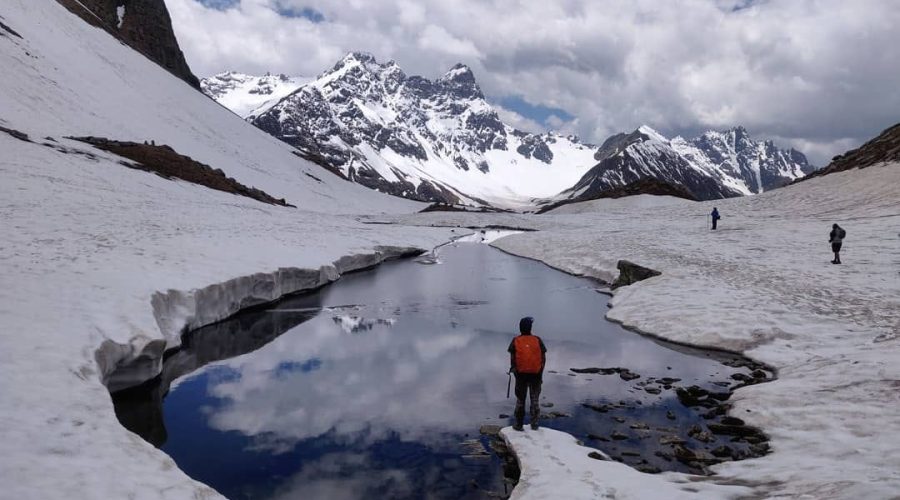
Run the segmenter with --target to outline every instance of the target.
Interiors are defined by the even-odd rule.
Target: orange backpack
[[[519,335],[514,340],[516,372],[526,374],[536,374],[541,372],[542,364],[542,353],[540,345],[540,338],[534,335]]]

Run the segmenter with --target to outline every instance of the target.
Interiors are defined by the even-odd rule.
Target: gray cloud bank
[[[196,74],[207,75],[229,69],[258,74],[268,71],[307,76],[319,74],[350,50],[371,52],[380,60],[395,59],[406,72],[434,78],[459,61],[471,66],[488,97],[520,96],[530,103],[564,110],[576,118],[553,126],[593,142],[646,123],[667,134],[693,135],[705,129],[743,125],[757,137],[768,137],[806,152],[814,164],[826,164],[830,157],[862,142],[900,120],[900,8],[895,0],[559,0],[555,1],[497,0],[346,0],[242,0],[223,10],[207,7],[195,0],[166,0],[183,50]],[[307,16],[284,16],[278,12],[304,12]],[[522,125],[541,126],[520,116]]]

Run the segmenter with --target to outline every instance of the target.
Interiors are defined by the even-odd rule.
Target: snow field
[[[647,476],[588,458],[572,439],[544,431],[531,442],[511,442],[529,474],[514,494],[519,498],[543,498],[559,491],[601,491],[621,497],[687,492],[707,496],[744,495],[813,498],[893,498],[900,489],[898,394],[900,347],[900,237],[900,167],[892,165],[834,174],[754,197],[703,203],[648,197],[590,202],[563,208],[543,216],[436,213],[403,216],[423,205],[386,197],[341,180],[294,156],[289,147],[257,130],[104,33],[85,24],[51,0],[10,0],[2,5],[4,22],[25,38],[0,38],[0,125],[28,132],[35,141],[50,136],[75,154],[23,142],[0,132],[0,352],[0,479],[9,498],[216,498],[217,493],[185,476],[169,457],[119,426],[95,354],[102,344],[124,346],[113,357],[175,343],[173,333],[195,320],[217,318],[240,305],[249,294],[258,300],[278,291],[274,276],[281,269],[351,268],[368,260],[381,245],[429,248],[449,238],[450,231],[429,225],[501,225],[541,229],[500,239],[495,246],[574,273],[613,279],[617,259],[626,258],[662,271],[664,275],[617,291],[609,317],[645,332],[681,342],[740,350],[779,369],[777,381],[737,390],[733,414],[769,433],[774,452],[766,457],[715,466],[716,477],[700,479],[678,474]],[[296,205],[298,209],[278,207],[121,167],[115,157],[61,137],[90,134],[124,140],[156,140]],[[847,228],[843,266],[831,266],[826,234],[834,221]],[[714,203],[724,215],[718,232],[707,231],[704,219]],[[173,298],[154,309],[153,296]],[[361,223],[391,219],[395,225]]]
[[[0,478],[10,498],[55,498],[64,490],[79,498],[175,498],[215,496],[212,491],[182,474],[168,457],[119,425],[103,380],[112,363],[177,345],[182,327],[218,320],[239,307],[318,281],[277,279],[278,274],[304,275],[291,269],[309,269],[310,274],[330,281],[343,272],[379,261],[378,246],[399,244],[427,249],[451,237],[447,229],[426,230],[362,225],[350,217],[278,207],[125,168],[105,158],[98,161],[19,141],[1,134],[0,147],[15,159],[0,162],[4,194],[0,217],[6,237],[0,249],[0,315],[3,327],[0,337],[0,390],[4,395]]]
[[[563,498],[570,500],[583,500],[602,499],[637,500],[656,499],[681,500],[725,497],[752,493],[749,489],[709,484],[704,478],[693,478],[684,475],[668,474],[651,475],[640,472],[601,453],[602,459],[590,458],[588,454],[597,450],[579,445],[572,435],[544,427],[536,431],[528,428],[520,433],[507,426],[501,430],[501,436],[514,452],[522,468],[518,485],[513,490],[510,500]],[[703,485],[703,489],[698,488],[698,482]]]
[[[739,389],[734,393],[732,414],[768,433],[774,453],[761,458],[715,465],[713,483],[748,485],[756,496],[815,498],[895,498],[900,488],[900,422],[895,415],[900,403],[900,233],[900,165],[894,164],[823,177],[758,196],[697,204],[676,199],[657,208],[640,199],[604,200],[565,207],[538,225],[543,231],[513,235],[494,244],[505,251],[545,261],[552,266],[605,279],[614,276],[617,258],[625,258],[661,271],[663,275],[616,291],[608,317],[643,332],[682,343],[736,350],[778,369],[776,381]],[[840,266],[832,265],[827,236],[834,221],[848,229]],[[723,215],[719,231],[707,231],[703,219],[715,204]],[[613,485],[618,478],[603,476]]]
[[[324,278],[378,260],[378,247],[397,245],[428,249],[451,237],[447,229],[422,230],[360,224],[355,214],[416,211],[425,205],[378,194],[343,180],[293,155],[290,147],[261,132],[102,31],[86,24],[52,0],[9,0],[0,9],[5,22],[24,38],[0,37],[0,125],[25,132],[36,142],[47,142],[69,152],[0,135],[0,327],[0,423],[0,481],[8,498],[216,498],[220,495],[183,474],[169,457],[124,428],[117,422],[103,376],[112,362],[174,345],[183,326],[215,320],[250,301],[265,300],[304,283],[296,270],[324,271]],[[63,137],[70,135],[89,135],[166,144],[239,180],[297,205],[297,209],[278,207],[120,166],[120,158]]]

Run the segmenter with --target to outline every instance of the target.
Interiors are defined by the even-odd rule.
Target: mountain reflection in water
[[[154,382],[113,396],[122,423],[171,455],[183,471],[232,498],[483,498],[486,490],[504,491],[499,459],[490,453],[474,454],[460,443],[477,437],[480,424],[508,424],[497,415],[512,413],[513,400],[506,398],[508,347],[521,316],[535,316],[535,332],[545,340],[549,353],[543,393],[546,412],[556,411],[570,416],[544,420],[542,424],[581,436],[609,431],[608,418],[581,407],[583,401],[629,401],[644,422],[672,425],[665,417],[667,409],[687,418],[688,412],[669,391],[653,396],[616,376],[570,375],[569,367],[624,366],[644,376],[675,377],[705,387],[735,371],[711,359],[671,349],[604,320],[608,298],[596,292],[594,282],[566,275],[533,261],[513,257],[481,244],[458,244],[442,248],[438,265],[421,265],[408,261],[387,263],[369,271],[350,275],[317,292],[288,299],[268,310],[250,312],[188,334],[183,348],[167,358],[162,376]],[[620,444],[652,456],[653,444],[634,438]]]

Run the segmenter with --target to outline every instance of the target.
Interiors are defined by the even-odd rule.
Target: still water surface
[[[267,310],[244,313],[228,321],[192,332],[185,338],[185,348],[169,357],[161,384],[116,396],[117,412],[123,423],[166,451],[186,473],[231,498],[485,498],[488,491],[506,491],[499,458],[488,452],[488,440],[477,433],[482,424],[508,425],[514,399],[506,399],[508,358],[506,350],[522,315],[535,317],[534,332],[542,337],[549,351],[543,390],[544,411],[568,415],[542,421],[545,426],[570,432],[580,438],[619,431],[629,438],[606,443],[587,441],[611,453],[629,450],[641,455],[632,459],[667,470],[686,470],[683,465],[654,457],[658,438],[633,430],[626,424],[637,420],[653,426],[686,426],[699,418],[677,402],[671,390],[654,396],[616,375],[573,375],[571,367],[624,367],[645,377],[679,377],[680,384],[708,387],[737,370],[718,363],[707,354],[672,349],[606,321],[607,297],[597,292],[596,282],[567,275],[537,262],[514,257],[482,244],[458,243],[440,249],[440,264],[424,265],[407,260],[383,264],[373,270],[352,274],[317,292],[288,299]],[[624,402],[619,421],[581,406],[585,403]],[[677,423],[666,417],[667,410],[678,416]]]

